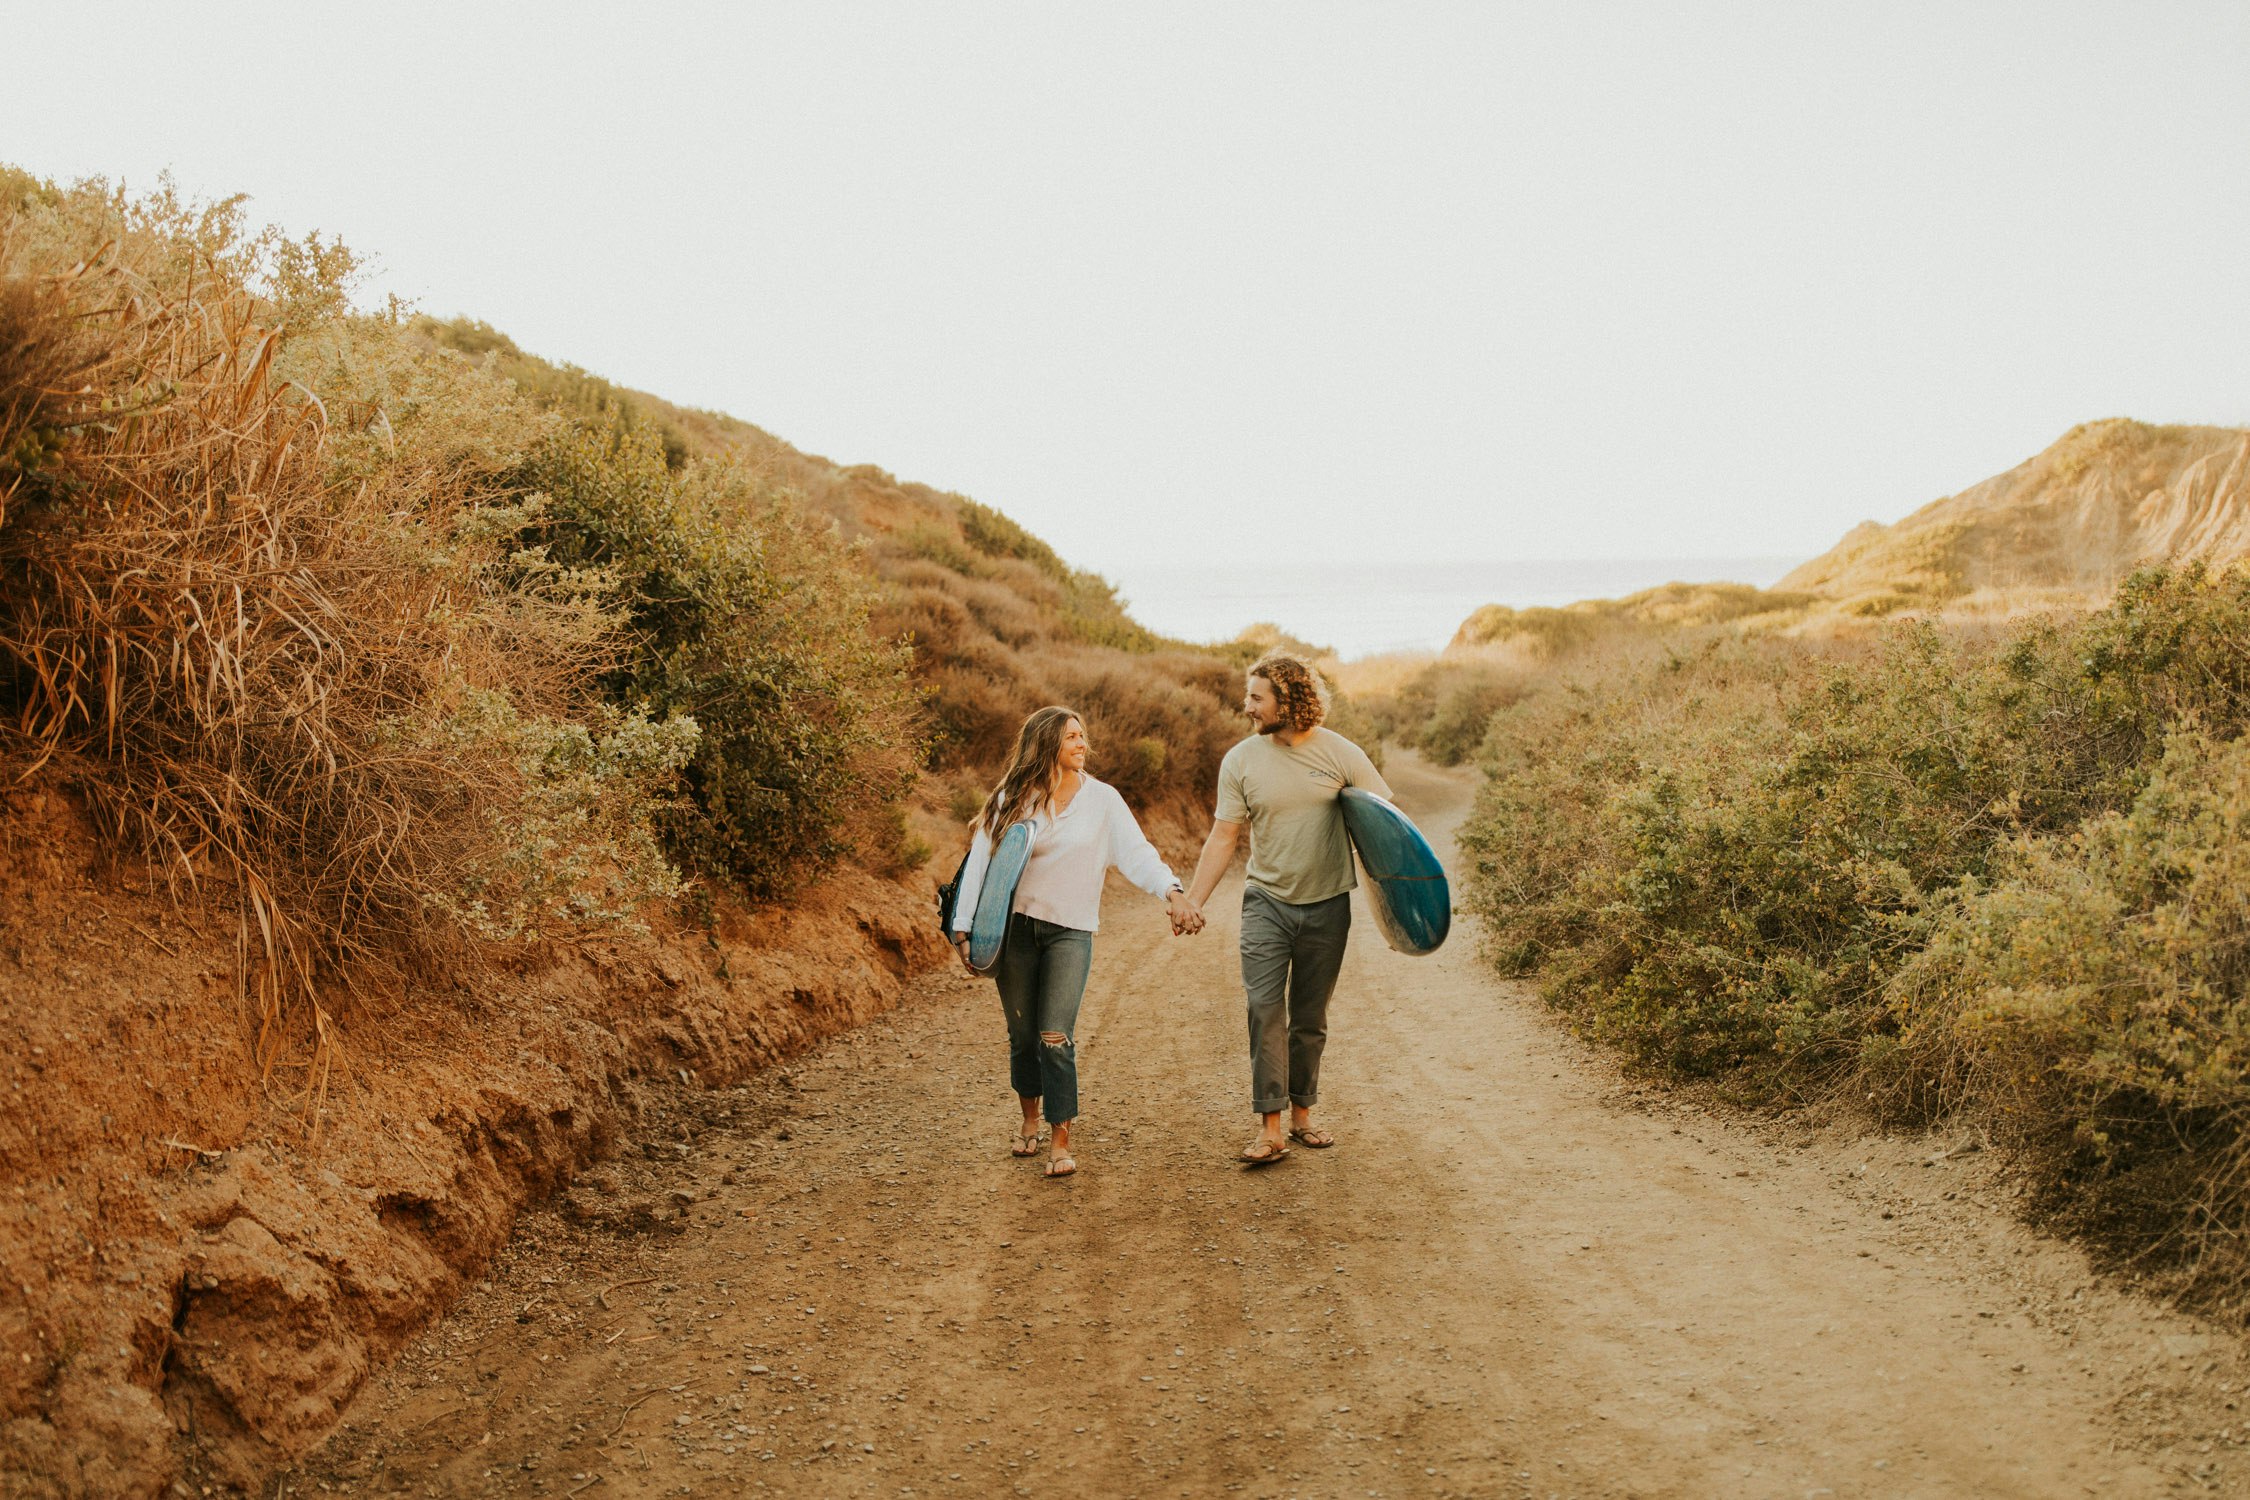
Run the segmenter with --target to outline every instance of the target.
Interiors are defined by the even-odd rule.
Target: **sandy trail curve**
[[[1174,941],[1145,897],[1113,891],[1078,1036],[1085,1110],[1075,1180],[1051,1183],[1005,1153],[1011,1117],[998,1008],[987,982],[937,975],[914,1004],[773,1078],[680,1101],[640,1151],[572,1193],[573,1215],[538,1214],[486,1283],[363,1394],[338,1436],[275,1492],[627,1495],[1975,1496],[2136,1495],[2230,1489],[2238,1347],[2091,1279],[2080,1256],[2011,1227],[1974,1160],[1923,1165],[1935,1147],[1720,1120],[1626,1081],[1476,961],[1473,923],[1431,959],[1390,954],[1362,908],[1333,1014],[1322,1114],[1341,1144],[1251,1172],[1231,1159],[1252,1128],[1230,880],[1202,937]],[[1399,798],[1449,857],[1471,780],[1393,756]],[[635,1193],[678,1194],[677,1233],[617,1233]]]

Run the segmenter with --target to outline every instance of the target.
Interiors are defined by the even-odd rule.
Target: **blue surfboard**
[[[989,862],[969,931],[968,965],[979,974],[988,972],[996,962],[1004,942],[1015,891],[1030,853],[1033,835],[1028,822],[1016,822],[1004,832]]]
[[[1389,801],[1359,788],[1346,787],[1341,794],[1341,806],[1347,830],[1367,874],[1370,905],[1387,944],[1395,951],[1420,957],[1436,950],[1449,934],[1452,905],[1448,880],[1431,846],[1414,824]]]

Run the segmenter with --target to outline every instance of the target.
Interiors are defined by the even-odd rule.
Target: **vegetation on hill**
[[[1102,585],[989,507],[802,455],[746,423],[677,407],[527,354],[487,327],[355,310],[348,250],[253,229],[238,206],[54,185],[0,167],[0,775],[12,820],[0,867],[13,915],[0,1015],[25,1055],[5,1156],[21,1211],[10,1219],[0,1470],[75,1493],[153,1492],[179,1475],[174,1413],[196,1477],[238,1488],[316,1435],[365,1374],[474,1275],[517,1209],[605,1148],[647,1071],[732,1079],[891,1004],[906,973],[945,955],[912,892],[851,869],[782,920],[747,913],[848,860],[899,875],[927,852],[930,826],[1039,700],[1067,696],[1088,708],[1109,775],[1143,800],[1204,794],[1239,691],[1231,658],[1150,638]],[[266,1224],[213,1271],[211,1226]],[[152,874],[184,899],[171,912],[145,888]]]
[[[1207,810],[1219,756],[1240,736],[1236,653],[1163,639],[1133,621],[1106,580],[1069,566],[1049,545],[1003,514],[964,496],[901,480],[872,465],[845,467],[803,453],[744,421],[689,410],[525,353],[487,324],[423,319],[411,324],[411,335],[501,376],[532,400],[611,437],[658,449],[669,466],[722,456],[736,473],[790,494],[802,513],[832,522],[855,546],[853,561],[876,582],[870,605],[875,632],[909,647],[911,674],[926,705],[923,765],[952,787],[952,802],[981,800],[981,782],[1005,757],[1025,713],[1044,702],[1067,702],[1086,712],[1099,757],[1094,769],[1142,808],[1182,817]]]
[[[1465,620],[1444,653],[1385,684],[1368,705],[1390,736],[1451,766],[1473,754],[1489,716],[1573,661],[1676,651],[1711,637],[1780,634],[1819,639],[1856,632],[1882,620],[1910,616],[1981,628],[2044,611],[2096,608],[2133,571],[2150,565],[2226,565],[2250,552],[2250,430],[2158,425],[2115,419],[2080,425],[2024,464],[1889,525],[1863,522],[1827,553],[1796,568],[1770,591],[1743,584],[1670,584],[1618,599],[1589,600],[1558,608],[1481,607]]]
[[[1460,626],[1444,654],[1415,665],[1366,692],[1364,708],[1382,735],[1445,766],[1459,765],[1475,754],[1494,712],[1520,701],[1565,664],[1597,654],[1607,659],[1645,654],[1656,643],[1699,639],[1723,631],[1737,633],[1769,630],[1800,621],[1811,601],[1808,596],[1762,590],[1747,585],[1671,583],[1618,599],[1584,601],[1561,607],[1482,606]]]
[[[1472,613],[1457,630],[1452,645],[1464,648],[1508,647],[1532,660],[1550,660],[1619,635],[1730,624],[1756,624],[1791,621],[1813,602],[1810,596],[1731,583],[1694,584],[1670,583],[1617,599],[1588,600],[1561,607],[1514,608],[1489,604]]]
[[[853,848],[881,861],[899,856],[899,802],[923,758],[921,697],[906,648],[872,619],[881,589],[836,526],[742,456],[676,441],[586,378],[529,392],[396,314],[352,311],[353,256],[332,242],[251,231],[238,207],[53,184],[0,171],[0,756],[11,779],[37,774],[78,790],[113,837],[179,883],[240,900],[257,961],[265,1069],[324,1056],[326,1023],[314,1000],[323,968],[472,940],[633,921],[693,878],[755,898],[778,895]]]
[[[180,881],[239,891],[262,942],[269,1019],[329,965],[436,943],[624,921],[693,881],[770,899],[852,852],[883,866],[917,860],[902,799],[926,770],[967,783],[989,772],[1031,706],[1058,699],[1084,707],[1103,752],[1102,772],[1142,805],[1200,806],[1236,726],[1234,665],[1223,654],[1158,639],[1132,621],[1110,588],[996,511],[970,500],[802,454],[744,421],[679,407],[529,354],[486,324],[352,310],[353,254],[330,241],[253,231],[239,207],[50,184],[8,169],[0,191],[0,758],[80,788],[112,834]]]
[[[1392,665],[1368,707],[1387,735],[1449,765],[1477,758],[1489,779],[1463,837],[1476,862],[1469,893],[1501,971],[1531,978],[1586,1031],[1662,1074],[1708,1078],[1752,1101],[1850,1097],[1897,1119],[1970,1119],[2011,1147],[2042,1208],[2135,1254],[2156,1249],[2213,1296],[2250,1289],[2249,1009],[2241,964],[2243,737],[2250,701],[2250,580],[2225,568],[2250,551],[2250,431],[2111,421],[2083,425],[2025,464],[1886,527],[1868,522],[1776,586],[1678,585],[1556,609],[1481,608],[1437,659]]]
[[[1501,971],[1534,978],[1585,1030],[1666,1075],[1717,1078],[1748,1099],[1863,1098],[1891,1118],[1971,1120],[2010,1148],[2045,1209],[2132,1251],[2160,1250],[2205,1292],[2229,1297],[2250,1283],[2250,1096],[2241,838],[2250,803],[2250,578],[2188,570],[2137,574],[2102,611],[1983,634],[1906,621],[1854,640],[1718,635],[1653,657],[1592,659],[1494,715],[1481,753],[1488,780],[1463,839],[1474,864],[1469,893]]]

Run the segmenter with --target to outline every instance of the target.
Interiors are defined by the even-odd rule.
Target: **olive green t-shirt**
[[[1234,746],[1221,761],[1216,817],[1222,821],[1249,825],[1248,882],[1289,904],[1310,904],[1347,892],[1357,886],[1353,857],[1338,798],[1347,785],[1388,798],[1392,793],[1364,751],[1345,737],[1318,726],[1295,746],[1284,745],[1275,735],[1257,735]]]

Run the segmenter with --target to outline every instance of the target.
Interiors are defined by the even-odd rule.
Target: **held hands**
[[[1184,891],[1175,888],[1165,897],[1165,906],[1175,936],[1192,935],[1201,931],[1205,923],[1200,907],[1188,899]]]

